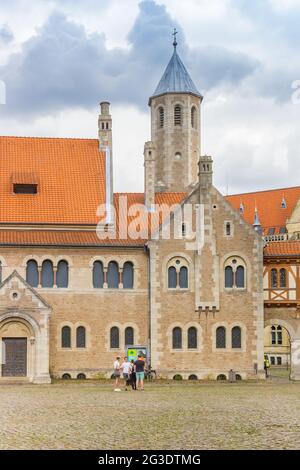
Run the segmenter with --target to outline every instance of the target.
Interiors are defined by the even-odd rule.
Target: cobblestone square
[[[111,383],[91,382],[61,382],[47,386],[27,385],[1,385],[0,390],[1,415],[0,442],[0,449],[218,449],[298,449],[300,445],[300,384],[289,382],[283,377],[266,383],[157,383],[147,384],[145,392],[124,391],[114,394]]]

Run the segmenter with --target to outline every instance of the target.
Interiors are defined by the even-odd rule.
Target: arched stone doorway
[[[280,369],[290,370],[291,358],[291,341],[290,334],[287,328],[274,320],[274,321],[264,327],[264,353],[268,356],[270,364],[270,372]]]
[[[274,316],[274,318],[270,318],[267,320],[265,320],[265,326],[280,325],[281,327],[286,329],[289,335],[290,343],[290,379],[293,380],[300,381],[300,322],[298,316],[296,316],[286,319],[279,318]]]
[[[31,324],[27,321],[21,318],[6,318],[0,325],[0,339],[2,343],[1,354],[1,377],[28,377],[30,381],[32,381],[35,373],[35,348],[36,334]]]
[[[1,366],[0,373],[2,380],[8,380],[14,378],[27,378],[29,382],[40,383],[50,383],[49,370],[49,358],[47,349],[45,349],[45,339],[43,333],[35,320],[28,315],[17,312],[0,316],[0,339],[2,347],[0,349]]]
[[[22,377],[33,383],[50,383],[49,366],[49,317],[51,313],[51,308],[43,298],[33,289],[28,285],[15,270],[0,286],[0,382]]]

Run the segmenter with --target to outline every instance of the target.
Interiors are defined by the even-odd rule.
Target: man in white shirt
[[[115,361],[113,365],[115,381],[115,391],[120,391],[119,385],[120,375],[121,375],[120,370],[120,357],[118,356]]]
[[[125,389],[127,392],[127,386],[129,385],[132,366],[127,357],[124,357],[124,361],[121,366],[121,368],[123,372],[123,376],[125,383]]]

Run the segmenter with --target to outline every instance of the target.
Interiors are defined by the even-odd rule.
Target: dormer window
[[[20,184],[16,183],[14,184],[13,185],[13,190],[14,194],[37,194],[37,189],[38,185],[36,184]]]
[[[13,173],[10,177],[11,189],[12,193],[20,195],[24,194],[25,195],[34,195],[38,193],[39,178],[33,173]]]

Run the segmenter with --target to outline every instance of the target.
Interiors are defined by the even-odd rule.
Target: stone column
[[[40,330],[36,339],[36,346],[35,350],[36,356],[36,368],[35,375],[33,381],[35,383],[41,384],[46,383],[51,383],[51,380],[49,370],[49,312],[45,312],[40,322]]]
[[[300,338],[298,339],[292,339],[291,342],[291,369],[290,378],[291,380],[300,381]]]

